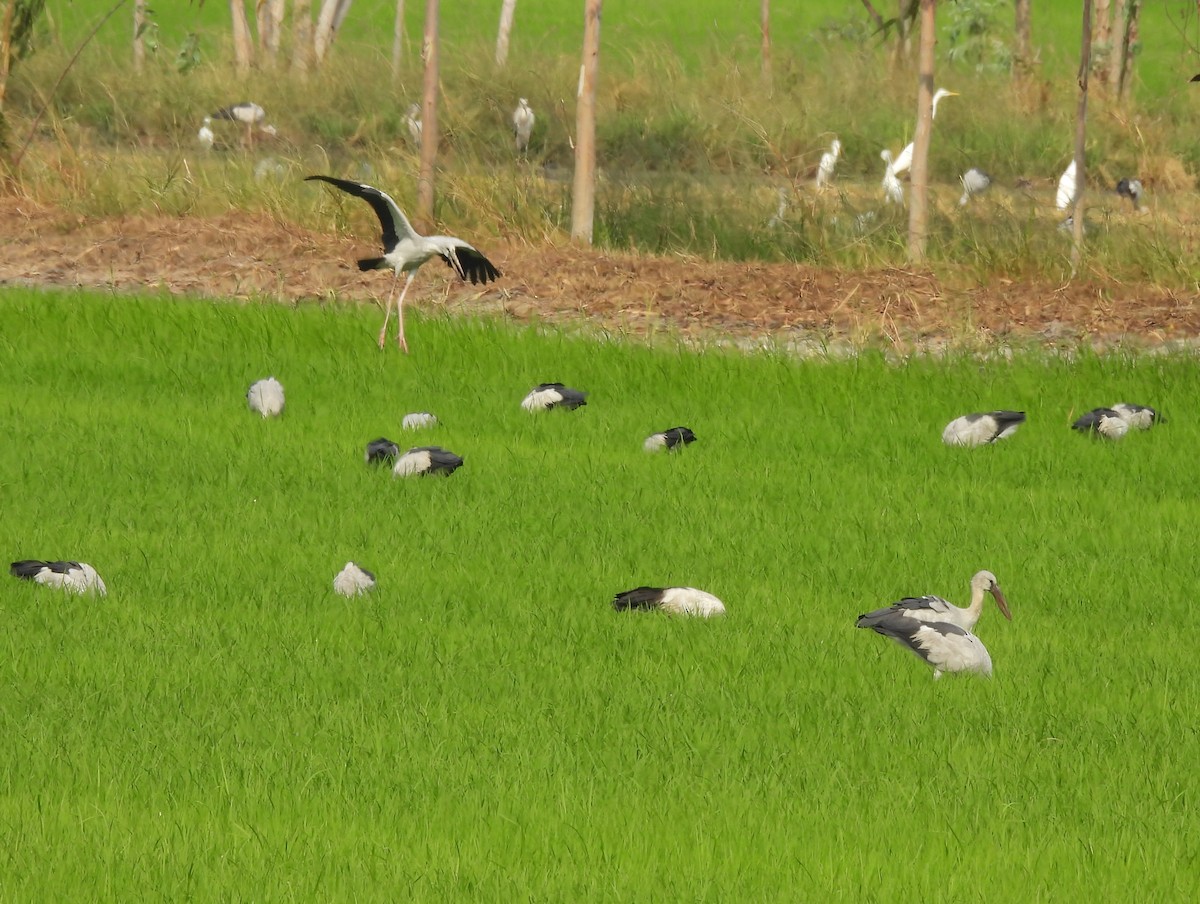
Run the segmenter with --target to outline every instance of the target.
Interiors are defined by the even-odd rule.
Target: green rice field
[[[1200,893],[1196,644],[1197,424],[1187,406],[1200,394],[1200,373],[1192,356],[1013,348],[1011,356],[897,357],[870,350],[837,361],[582,336],[489,320],[413,317],[408,358],[372,344],[380,313],[372,307],[225,303],[9,288],[0,290],[0,544],[11,558],[73,558],[93,563],[110,589],[106,599],[77,598],[5,577],[0,692],[0,897],[6,900],[421,901],[1187,901]],[[1011,624],[987,610],[978,628],[996,664],[996,677],[932,679],[928,668],[885,638],[853,629],[856,615],[908,595],[938,593],[963,605],[972,573],[994,570],[1014,612]],[[397,480],[362,463],[365,442],[383,434],[404,444],[403,413],[432,410],[443,424],[409,443],[445,445],[467,462],[449,479]],[[612,594],[642,584],[694,584],[722,597],[729,615],[709,622],[611,610]],[[1159,406],[1170,422],[1110,445],[1069,431],[1073,415],[1121,400]],[[954,415],[1001,407],[1027,410],[1030,421],[1009,441],[975,450],[943,448],[939,432]],[[585,409],[531,416],[518,407],[529,387],[555,380],[591,392]],[[265,422],[245,408],[246,386],[273,373],[288,393],[283,417]],[[376,591],[350,602],[332,593],[331,578],[351,558],[377,574]],[[676,423],[692,426],[700,440],[679,455],[645,455],[642,438]]]

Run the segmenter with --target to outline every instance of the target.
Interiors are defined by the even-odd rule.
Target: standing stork
[[[998,410],[993,412],[968,414],[956,418],[946,425],[942,434],[943,444],[955,446],[976,446],[993,443],[998,440],[1011,437],[1026,420],[1026,414],[1021,411]]]
[[[911,166],[914,147],[914,141],[906,145],[895,159],[892,165],[894,174],[898,175],[908,170]],[[944,89],[938,89],[932,97],[931,120],[935,119],[940,99],[951,96],[958,96],[957,93]]]
[[[644,586],[615,595],[612,605],[616,611],[635,610],[657,610],[685,616],[696,616],[705,618],[725,614],[725,607],[722,601],[710,593],[691,587],[677,587],[659,588]]]
[[[38,584],[79,594],[94,592],[104,597],[107,592],[105,584],[96,571],[90,564],[73,561],[22,560],[10,563],[10,574],[18,578],[32,581]]]
[[[212,119],[230,120],[243,124],[245,128],[245,142],[248,146],[253,147],[253,135],[256,128],[260,131],[270,136],[277,134],[275,127],[265,123],[266,114],[263,107],[256,103],[244,101],[221,109],[211,114]]]
[[[526,98],[522,97],[512,116],[512,123],[515,137],[516,149],[521,154],[527,153],[530,140],[536,118]]]
[[[970,632],[982,615],[986,593],[992,595],[1000,612],[1011,621],[1011,613],[994,574],[982,569],[971,578],[971,603],[966,607],[959,607],[940,597],[931,595],[917,598],[905,598],[887,607],[873,611],[860,617],[859,627],[871,627],[861,623],[863,619],[881,618],[887,614],[917,622],[948,622]]]
[[[475,284],[484,284],[501,276],[501,272],[479,251],[463,240],[448,236],[422,236],[415,232],[405,215],[389,195],[369,185],[323,175],[306,176],[305,181],[322,181],[365,201],[372,207],[381,224],[384,256],[361,259],[357,262],[359,270],[394,269],[395,278],[385,306],[385,319],[378,338],[379,347],[384,348],[386,330],[392,307],[392,298],[401,273],[409,273],[395,306],[398,320],[397,344],[405,353],[409,352],[404,332],[403,301],[418,269],[431,257],[440,256],[463,279]]]

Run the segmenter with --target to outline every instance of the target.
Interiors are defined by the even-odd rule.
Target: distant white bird
[[[895,173],[892,155],[890,150],[884,149],[879,156],[885,163],[885,173],[881,184],[884,190],[886,202],[904,205],[904,200],[903,188]]]
[[[680,426],[650,435],[644,442],[643,447],[646,452],[654,452],[664,449],[671,451],[682,448],[687,445],[696,441],[696,437],[693,431],[686,427]]]
[[[400,457],[400,448],[396,443],[384,437],[381,437],[371,441],[367,444],[364,457],[367,464],[392,464]]]
[[[1090,433],[1096,436],[1111,440],[1118,440],[1125,436],[1131,426],[1130,421],[1122,417],[1117,410],[1106,408],[1096,408],[1084,414],[1072,424],[1072,429],[1081,432]]]
[[[1114,411],[1133,428],[1141,430],[1147,430],[1156,423],[1165,423],[1165,419],[1154,408],[1128,403],[1118,403],[1111,406]]]
[[[438,419],[434,414],[427,412],[416,412],[407,414],[403,417],[401,425],[403,430],[417,430],[432,427],[438,425]]]
[[[245,126],[245,143],[253,147],[254,133],[255,129],[270,136],[278,134],[275,127],[265,122],[265,109],[256,103],[245,101],[221,109],[211,114],[211,118],[239,122]]]
[[[398,458],[393,469],[393,475],[398,477],[435,475],[448,476],[464,464],[464,459],[440,447],[430,446],[410,449]]]
[[[959,202],[959,206],[965,206],[973,196],[984,193],[990,186],[992,181],[990,175],[977,168],[971,168],[960,177],[960,181],[963,187],[963,193]]]
[[[277,179],[283,179],[287,172],[287,169],[281,161],[273,157],[268,156],[258,161],[253,171],[255,180],[261,182],[273,177]]]
[[[1020,411],[999,410],[991,412],[968,414],[954,419],[943,429],[942,440],[946,445],[957,446],[977,446],[990,443],[1012,436],[1021,424],[1026,421],[1026,414]]]
[[[1140,199],[1143,192],[1143,186],[1139,179],[1122,179],[1117,183],[1116,192],[1119,196],[1125,197],[1130,200],[1135,211],[1140,210]]]
[[[77,594],[95,592],[104,597],[107,592],[105,584],[91,564],[69,561],[22,560],[10,564],[10,575],[57,589],[61,589]]]
[[[933,667],[935,680],[944,672],[977,672],[988,676],[992,675],[992,661],[982,642],[971,632],[982,613],[984,594],[990,592],[1005,618],[1011,619],[1011,614],[993,573],[981,570],[971,579],[972,598],[970,607],[960,608],[939,597],[906,598],[892,605],[860,616],[855,625],[860,628],[869,628],[884,636],[892,638]]]
[[[285,402],[283,386],[272,376],[265,379],[257,381],[249,387],[246,396],[248,405],[250,409],[257,412],[264,418],[280,415],[284,408]]]
[[[527,152],[535,121],[535,116],[526,98],[521,97],[512,117],[512,122],[515,136],[516,150],[523,155]]]
[[[346,597],[351,597],[363,594],[375,587],[376,583],[375,574],[362,568],[352,561],[349,561],[333,580],[333,589],[339,594]]]
[[[816,179],[816,189],[821,190],[831,182],[839,159],[841,148],[841,140],[835,139],[831,143],[830,150],[824,153],[820,159]]]
[[[420,117],[420,109],[418,105],[414,103],[409,106],[405,116],[405,122],[411,142],[415,147],[419,147],[421,143],[422,133],[422,123]]]
[[[1073,158],[1060,178],[1056,195],[1056,205],[1058,210],[1065,211],[1074,207],[1076,200],[1076,189],[1077,185],[1076,174],[1076,164]]]
[[[524,410],[532,412],[560,408],[568,410],[574,410],[587,404],[586,399],[588,393],[568,388],[560,383],[543,383],[531,390],[521,402],[521,406]]]
[[[211,116],[205,116],[197,136],[198,141],[202,148],[208,150],[213,147],[215,140],[215,136],[211,126],[212,120]]]
[[[397,339],[399,347],[407,353],[408,348],[404,333],[403,310],[404,298],[418,269],[431,257],[440,257],[463,279],[475,284],[484,284],[501,276],[501,272],[479,251],[463,240],[448,236],[421,236],[415,232],[404,214],[389,195],[369,185],[322,175],[307,176],[305,181],[324,181],[345,192],[366,201],[373,209],[381,224],[384,256],[357,261],[359,270],[394,269],[395,277],[385,308],[385,319],[378,338],[380,349],[384,346],[386,329],[392,306],[392,295],[403,271],[409,274],[395,306],[399,323]]]
[[[911,166],[914,147],[914,142],[909,142],[902,150],[893,163],[894,174],[898,175],[908,170]],[[938,89],[933,96],[932,100],[931,119],[935,119],[940,99],[951,96],[957,96],[957,92],[949,91],[945,89]]]
[[[783,225],[789,205],[790,188],[786,186],[780,186],[777,190],[777,207],[776,211],[768,221],[766,226],[771,229],[776,229]]]
[[[657,610],[679,615],[708,617],[725,614],[726,610],[722,601],[712,594],[690,587],[678,587],[658,588],[643,586],[616,595],[613,600],[614,609],[620,611],[632,609],[641,610]]]

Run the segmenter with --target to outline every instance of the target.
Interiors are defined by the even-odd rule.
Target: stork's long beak
[[[1004,596],[998,585],[993,584],[990,592],[994,597],[1001,612],[1009,620],[1013,619]]]

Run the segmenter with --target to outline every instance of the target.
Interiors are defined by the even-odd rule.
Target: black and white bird
[[[521,402],[521,406],[525,411],[533,412],[559,408],[567,410],[573,410],[586,405],[587,392],[581,391],[569,388],[560,383],[543,383],[531,390]]]
[[[976,672],[990,676],[992,672],[992,662],[985,646],[972,632],[982,613],[986,593],[992,594],[1002,614],[1011,621],[1011,613],[994,575],[988,571],[981,571],[972,576],[972,603],[964,609],[936,596],[903,599],[892,605],[860,616],[855,624],[859,628],[869,628],[884,636],[892,638],[933,667],[935,680],[944,672]]]
[[[257,412],[264,418],[278,416],[282,413],[285,403],[283,386],[272,376],[256,382],[250,386],[246,394],[247,403],[250,409]]]
[[[831,143],[829,151],[825,152],[820,159],[815,182],[815,186],[818,191],[823,189],[832,181],[841,151],[841,141],[835,138]]]
[[[414,103],[409,106],[405,116],[405,122],[411,142],[413,146],[419,148],[421,143],[422,133],[422,124],[420,116],[420,109],[418,105]]]
[[[256,129],[266,135],[273,136],[277,134],[275,127],[265,122],[266,116],[265,109],[258,104],[248,101],[244,101],[221,109],[211,114],[212,119],[230,120],[240,123],[245,127],[245,141],[247,145],[253,146],[254,133]]]
[[[363,594],[375,587],[376,583],[375,575],[350,560],[333,580],[333,589],[339,594],[346,597],[352,597]]]
[[[536,118],[526,98],[521,97],[512,117],[512,122],[515,138],[516,150],[523,155],[527,152]]]
[[[1021,411],[998,410],[990,412],[967,414],[954,419],[943,429],[942,440],[946,445],[957,446],[977,446],[991,443],[1012,436],[1026,420],[1026,414]]]
[[[982,170],[973,167],[960,176],[960,181],[963,187],[963,193],[959,201],[959,206],[964,206],[975,196],[983,193],[991,186],[992,180],[990,176]]]
[[[1143,191],[1142,183],[1137,179],[1130,179],[1126,178],[1121,180],[1117,183],[1116,192],[1118,195],[1129,199],[1135,212],[1140,210],[1140,201]]]
[[[384,437],[380,437],[369,442],[366,447],[365,454],[365,463],[370,464],[392,464],[400,457],[400,449],[398,444]]]
[[[612,604],[617,611],[632,610],[657,610],[687,616],[708,617],[725,614],[726,610],[722,601],[710,593],[692,587],[677,587],[659,588],[644,586],[615,595]]]
[[[434,414],[427,412],[415,412],[404,415],[401,425],[403,430],[415,430],[433,427],[438,424],[438,419]]]
[[[661,432],[655,433],[646,438],[643,444],[644,451],[655,452],[661,450],[674,451],[696,441],[696,437],[693,431],[687,427],[681,426],[670,428]]]
[[[399,477],[436,475],[449,476],[465,463],[463,458],[440,447],[434,446],[411,448],[398,458],[393,469],[393,475]]]
[[[211,127],[212,119],[210,116],[205,116],[197,135],[197,139],[202,148],[209,151],[214,145],[215,139],[215,135]]]
[[[418,269],[432,257],[440,257],[463,279],[475,284],[484,284],[501,276],[501,272],[479,251],[463,240],[448,236],[422,236],[416,233],[404,214],[389,195],[369,185],[323,175],[312,175],[304,180],[327,182],[342,191],[366,201],[375,212],[381,224],[384,256],[360,259],[357,263],[360,270],[391,269],[395,271],[395,279],[385,307],[385,320],[379,334],[378,345],[383,348],[392,305],[392,298],[401,273],[409,273],[395,306],[399,323],[397,338],[398,346],[407,353],[408,348],[404,333],[403,308],[404,298]]]
[[[78,594],[93,592],[103,596],[107,593],[105,584],[96,571],[90,564],[73,561],[22,560],[10,563],[10,574],[16,577],[54,588]]]
[[[1122,402],[1111,406],[1114,411],[1133,428],[1141,430],[1147,430],[1157,423],[1165,423],[1166,419],[1152,407]]]
[[[1109,408],[1096,408],[1084,414],[1072,424],[1072,429],[1110,440],[1118,440],[1125,436],[1131,425],[1117,410]]]

